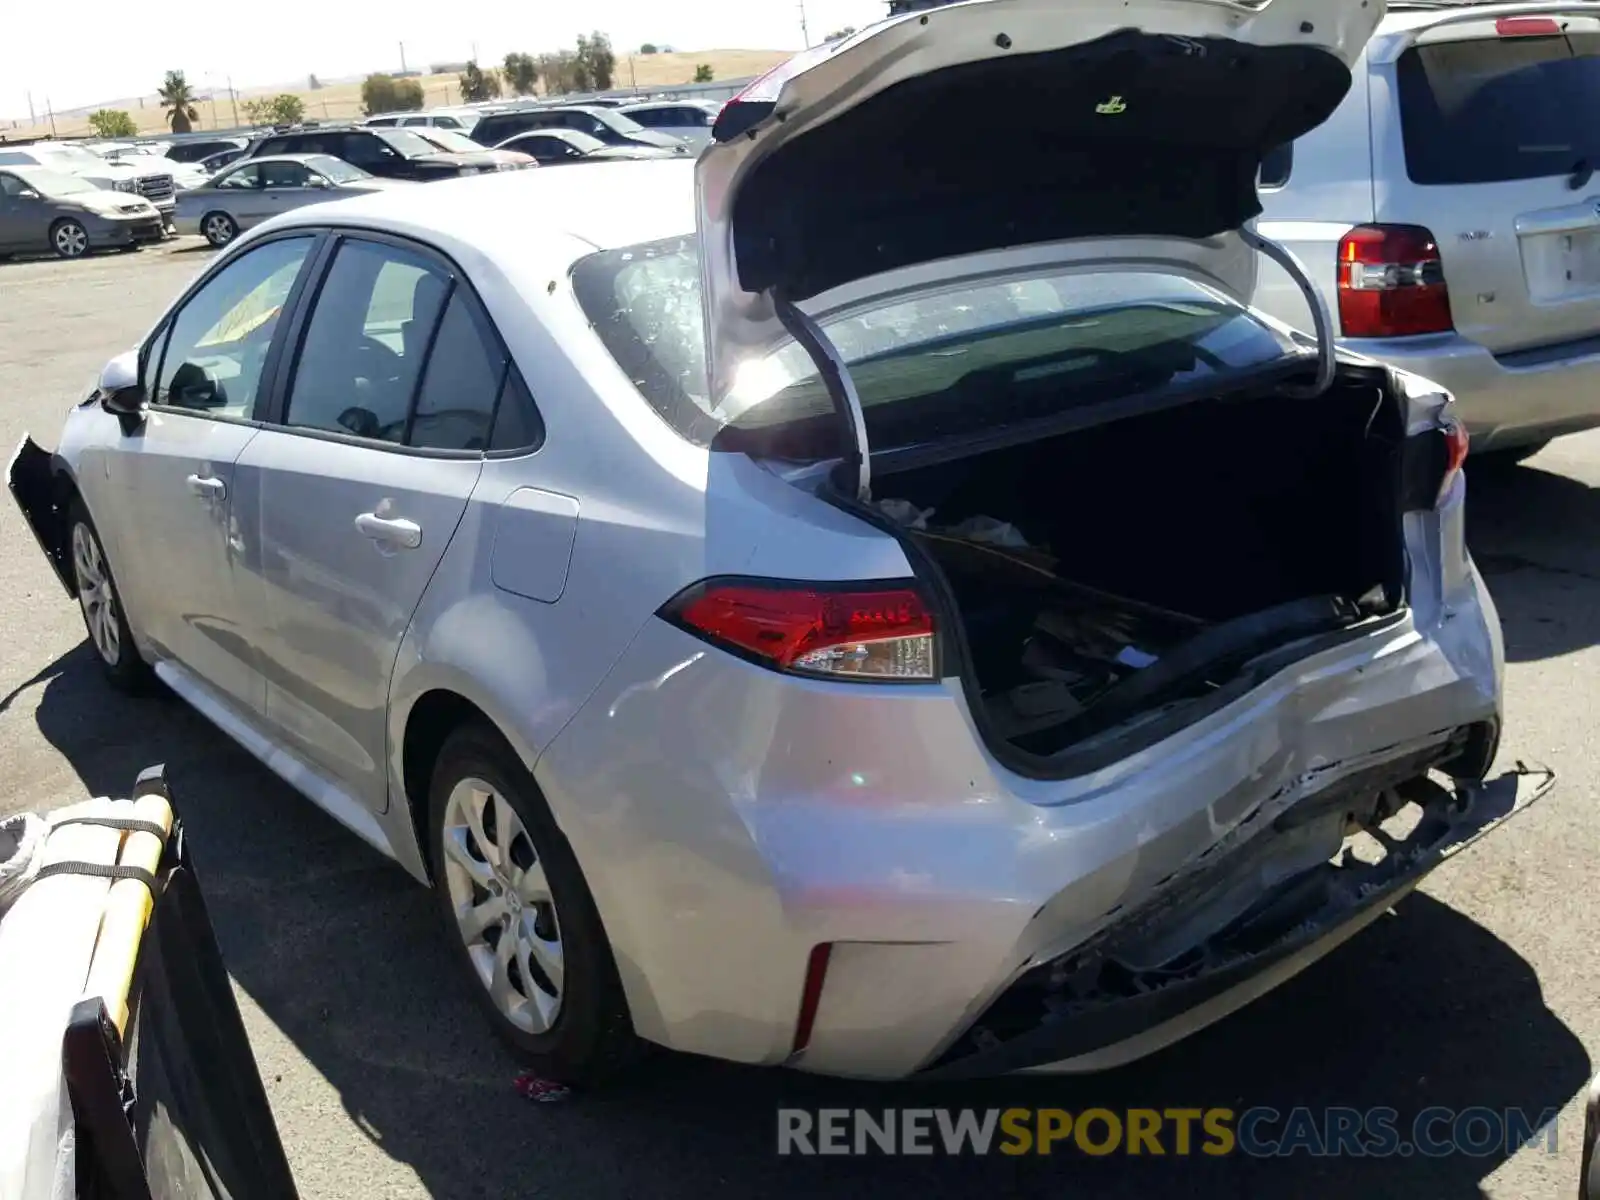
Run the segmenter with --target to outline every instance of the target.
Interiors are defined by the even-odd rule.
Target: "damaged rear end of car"
[[[1526,769],[1485,784],[1499,744],[1502,655],[1496,613],[1463,541],[1465,435],[1447,393],[1421,379],[1335,351],[1326,309],[1294,259],[1251,232],[1261,155],[1324,121],[1350,88],[1350,68],[1383,11],[1360,0],[1144,0],[1112,10],[1082,0],[984,0],[906,17],[801,57],[729,104],[696,168],[698,239],[601,254],[574,270],[578,297],[635,385],[691,441],[742,460],[856,522],[821,577],[725,576],[697,581],[660,610],[666,623],[763,670],[705,694],[728,708],[695,716],[736,726],[743,710],[812,736],[859,786],[894,767],[895,748],[819,738],[848,712],[865,738],[893,731],[892,705],[906,706],[905,754],[947,762],[947,780],[918,763],[897,769],[938,793],[865,811],[866,795],[804,794],[802,739],[772,738],[760,776],[787,784],[780,804],[740,808],[756,845],[773,849],[803,1030],[785,1061],[808,1070],[874,1075],[1096,1068],[1134,1059],[1222,1016],[1312,962],[1386,910],[1446,858],[1549,790],[1549,774]],[[1261,255],[1300,278],[1317,328],[1307,337],[1249,308]],[[608,325],[620,301],[655,306],[621,350]],[[886,996],[917,997],[891,1039]],[[671,345],[690,304],[705,341]],[[883,538],[900,548],[905,574],[886,578]],[[862,832],[891,837],[899,820],[904,846],[861,843]],[[811,898],[858,896],[847,914]]]

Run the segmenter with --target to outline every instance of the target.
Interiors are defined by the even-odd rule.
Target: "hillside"
[[[615,86],[650,89],[693,81],[697,65],[710,64],[715,79],[739,79],[761,74],[790,56],[787,51],[735,50],[705,51],[618,56]],[[323,120],[356,119],[362,116],[359,80],[331,82],[316,90],[286,87],[239,89],[239,100],[288,91],[301,96],[308,118]],[[167,132],[165,116],[154,93],[147,96],[114,101],[95,106],[129,111],[143,135]],[[243,122],[243,113],[237,122],[225,90],[197,105],[200,114],[195,129],[227,128]],[[461,102],[458,83],[454,74],[421,76],[428,107]],[[55,115],[55,130],[60,137],[88,134],[87,109]],[[10,138],[50,134],[50,122],[42,120],[30,126],[24,119],[12,130],[7,122],[0,123],[0,135]],[[196,93],[207,95],[205,89],[195,82]]]

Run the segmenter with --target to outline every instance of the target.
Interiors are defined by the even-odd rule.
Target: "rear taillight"
[[[687,590],[661,611],[665,618],[705,640],[776,670],[824,677],[892,681],[933,680],[938,674],[934,617],[914,585],[857,588],[725,579],[708,581]]]
[[[1409,511],[1435,509],[1446,500],[1467,459],[1470,441],[1467,429],[1453,414],[1446,413],[1434,429],[1407,437],[1404,464],[1404,508]]]
[[[1461,472],[1469,453],[1470,439],[1467,429],[1460,421],[1452,417],[1446,417],[1441,422],[1440,432],[1445,442],[1444,468],[1443,477],[1437,493],[1437,502],[1443,502],[1457,476]]]
[[[1338,303],[1343,336],[1353,338],[1400,337],[1449,331],[1454,327],[1439,246],[1426,228],[1403,225],[1373,225],[1354,228],[1341,239],[1338,249]]]

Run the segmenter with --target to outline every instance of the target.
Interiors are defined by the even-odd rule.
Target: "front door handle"
[[[186,486],[191,494],[201,499],[209,501],[225,499],[227,492],[226,484],[221,480],[213,477],[190,474],[186,480]]]
[[[355,520],[355,528],[365,536],[380,543],[407,549],[417,549],[422,543],[422,528],[414,522],[399,518],[385,518],[371,512],[360,514]]]

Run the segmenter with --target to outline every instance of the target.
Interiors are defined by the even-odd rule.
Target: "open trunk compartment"
[[[913,559],[944,596],[969,697],[992,749],[1047,771],[1078,746],[1122,725],[1165,714],[1185,724],[1207,710],[1194,705],[1227,689],[1276,652],[1398,610],[1404,602],[1405,556],[1401,516],[1403,403],[1387,390],[1385,373],[1354,368],[1315,400],[1266,393],[1212,398],[960,460],[878,476],[876,508],[912,547]]]

